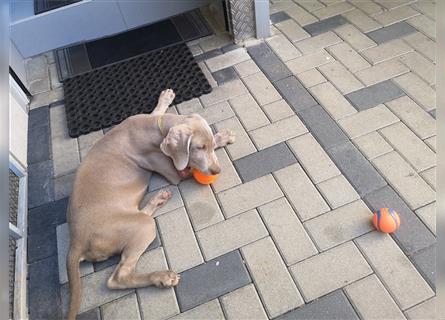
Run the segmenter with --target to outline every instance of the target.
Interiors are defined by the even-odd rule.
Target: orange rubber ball
[[[208,185],[214,183],[217,179],[218,175],[207,175],[198,170],[194,168],[192,168],[192,174],[196,181],[199,183],[204,185]]]
[[[398,214],[395,210],[388,208],[381,208],[374,213],[373,218],[373,223],[376,229],[382,232],[386,233],[390,233],[394,232],[399,228],[400,224],[400,218]]]

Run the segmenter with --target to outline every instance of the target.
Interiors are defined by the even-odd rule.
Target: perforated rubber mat
[[[129,116],[142,113],[150,113],[156,105],[160,92],[168,87],[176,92],[175,104],[197,97],[210,92],[212,88],[193,57],[191,52],[185,44],[175,46],[140,56],[114,64],[68,79],[64,80],[65,105],[69,135],[74,138],[87,133],[118,124]]]

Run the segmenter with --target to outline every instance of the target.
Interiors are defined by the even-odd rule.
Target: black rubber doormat
[[[69,135],[74,138],[87,133],[118,124],[129,116],[142,113],[150,113],[156,105],[160,92],[165,89],[170,88],[176,92],[175,104],[212,92],[212,88],[194,58],[188,47],[184,43],[164,49],[156,51],[114,64],[68,79],[64,81],[65,105]]]
[[[186,42],[212,34],[212,31],[200,13],[199,9],[196,9],[153,24],[132,30],[109,37],[88,42],[56,50],[55,55],[60,81],[107,65],[121,61],[143,54],[166,48],[175,45]]]
[[[35,15],[42,13],[61,7],[72,4],[73,3],[79,2],[82,0],[34,0],[34,11]]]

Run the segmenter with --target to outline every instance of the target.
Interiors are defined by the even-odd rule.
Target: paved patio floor
[[[386,1],[296,1],[271,1],[271,37],[261,41],[248,41],[242,46],[234,46],[223,32],[188,44],[214,88],[212,93],[170,108],[169,112],[184,114],[195,112],[203,115],[215,129],[230,128],[237,134],[237,143],[216,151],[224,171],[213,186],[200,186],[190,179],[172,187],[162,177],[154,176],[150,182],[148,198],[161,188],[169,188],[175,196],[156,215],[158,237],[139,261],[138,271],[171,269],[182,274],[182,281],[176,289],[107,290],[106,281],[117,262],[116,258],[100,263],[82,265],[82,319],[369,319],[434,319],[435,299],[435,153],[436,147],[435,92],[435,27],[433,2],[400,0]],[[92,145],[105,134],[101,130],[72,140],[67,134],[62,85],[57,81],[53,56],[49,53],[30,59],[27,63],[31,91],[36,94],[29,117],[29,307],[31,319],[56,319],[65,314],[68,294],[65,260],[68,243],[65,209],[76,169]],[[402,220],[400,230],[390,236],[376,232],[370,223],[372,212],[381,207],[390,207],[399,212]]]

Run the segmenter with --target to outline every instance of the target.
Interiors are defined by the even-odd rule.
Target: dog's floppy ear
[[[188,163],[189,159],[189,154],[190,146],[192,135],[192,131],[191,127],[185,124],[181,124],[170,128],[167,135],[162,142],[160,146],[161,151],[172,159],[174,164],[175,168],[180,171],[185,169]]]

